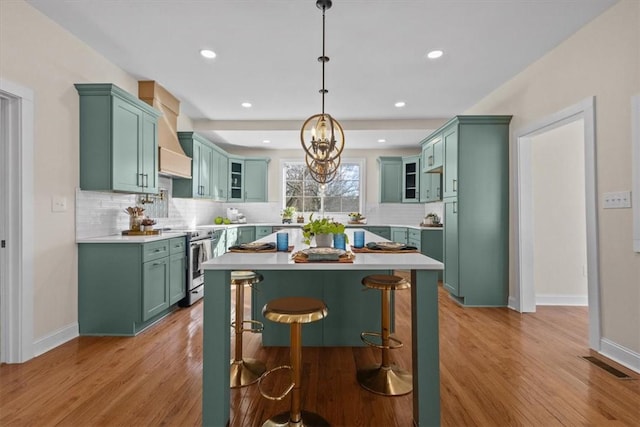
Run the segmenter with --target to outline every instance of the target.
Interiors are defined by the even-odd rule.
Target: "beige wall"
[[[534,232],[534,282],[536,296],[556,301],[561,304],[566,296],[587,298],[586,256],[586,227],[584,145],[584,120],[577,120],[571,123],[536,136],[531,139],[531,148]]]
[[[467,111],[466,114],[513,114],[511,125],[512,134],[550,115],[591,96],[595,96],[597,171],[597,193],[600,200],[604,192],[628,190],[632,189],[630,100],[632,95],[640,91],[640,3],[636,0],[622,0],[560,45]],[[602,209],[600,201],[598,209],[600,261],[602,337],[640,354],[640,255],[632,251],[632,209]],[[514,286],[514,258],[511,257],[511,294]],[[511,204],[513,213],[514,201],[512,197]]]

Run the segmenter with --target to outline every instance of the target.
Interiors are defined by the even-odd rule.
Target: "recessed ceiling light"
[[[435,59],[440,58],[443,54],[444,52],[441,50],[434,50],[429,52],[428,51],[427,57],[430,59]]]
[[[385,143],[386,141],[386,139],[378,139],[377,142],[380,143]]]
[[[271,141],[267,139],[266,139],[262,141],[264,144],[269,144]]]
[[[211,59],[215,58],[217,56],[215,52],[211,50],[207,49],[202,49],[200,52],[201,55],[206,58]]]
[[[252,104],[249,102],[243,102],[241,105],[243,106],[241,107],[248,108],[252,107]]]
[[[407,104],[403,101],[399,101],[399,102],[394,103],[395,107],[400,108],[405,106]]]

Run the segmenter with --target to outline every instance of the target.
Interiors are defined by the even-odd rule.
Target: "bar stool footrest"
[[[394,337],[389,336],[390,345],[386,346],[376,343],[368,339],[368,337],[377,337],[382,339],[382,334],[377,332],[362,332],[360,335],[362,341],[369,346],[374,347],[380,349],[388,349],[393,350],[398,349],[403,347],[403,342]],[[394,345],[392,345],[391,342],[397,343]]]
[[[242,320],[243,326],[241,332],[245,332],[260,333],[262,332],[264,328],[264,324],[262,322],[253,320]],[[245,322],[246,323],[253,325],[257,325],[257,328],[244,328],[244,327]],[[236,322],[234,321],[235,322],[231,322],[231,328],[235,330],[236,328]]]
[[[279,401],[285,398],[291,391],[295,387],[295,383],[293,380],[291,383],[284,392],[284,393],[278,396],[273,396],[265,392],[262,388],[262,384],[263,380],[267,378],[270,375],[279,370],[287,369],[293,374],[293,368],[288,365],[282,365],[271,369],[260,376],[258,383],[258,388],[262,396],[270,400]]]

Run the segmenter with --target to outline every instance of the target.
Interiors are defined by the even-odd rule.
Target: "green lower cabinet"
[[[137,334],[171,311],[181,293],[184,297],[186,275],[185,238],[181,237],[142,244],[132,243],[78,243],[78,314],[80,335],[105,335],[128,336]]]
[[[410,246],[416,247],[420,252],[421,250],[421,230],[418,230],[409,228],[408,230],[407,228],[407,244]]]
[[[260,239],[272,234],[272,227],[270,226],[256,226],[255,229],[255,240]]]
[[[390,227],[391,238],[390,240],[394,242],[400,243],[407,244],[407,228],[401,227]]]
[[[225,230],[215,230],[212,236],[212,242],[213,256],[216,257],[223,255],[227,250],[226,242],[227,242]]]
[[[278,324],[265,319],[262,314],[262,308],[269,300],[287,296],[302,296],[322,299],[328,307],[328,314],[326,318],[303,326],[302,341],[303,346],[364,346],[359,334],[364,331],[380,332],[381,292],[370,290],[364,293],[361,281],[365,276],[373,274],[392,274],[392,271],[371,270],[354,271],[315,271],[311,275],[309,271],[291,270],[266,270],[260,272],[265,279],[257,285],[258,292],[252,292],[252,318],[263,322],[262,342],[264,346],[289,346],[289,326],[285,324]],[[392,308],[391,315],[393,320],[395,314]],[[390,327],[393,331],[394,321]]]
[[[391,240],[391,232],[390,227],[386,226],[367,226],[362,228],[385,239],[390,240]]]
[[[237,244],[243,244],[252,242],[256,240],[255,233],[255,226],[247,226],[245,227],[238,227]]]

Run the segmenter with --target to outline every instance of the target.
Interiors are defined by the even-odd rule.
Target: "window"
[[[362,189],[363,161],[357,160],[343,160],[336,175],[335,179],[326,185],[324,191],[324,212],[329,213],[338,213],[361,212],[362,200]],[[300,212],[314,212],[321,211],[322,206],[321,187],[309,174],[306,164],[301,161],[283,161],[284,207],[293,206]]]

